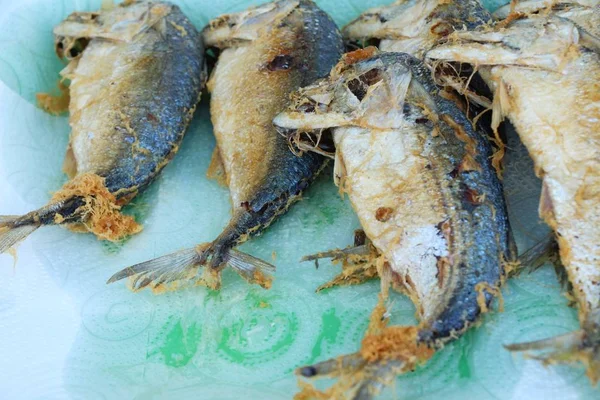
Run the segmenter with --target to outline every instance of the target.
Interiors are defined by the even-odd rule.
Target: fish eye
[[[369,87],[383,80],[383,75],[380,69],[374,68],[362,74],[358,77],[351,80],[347,83],[347,86],[350,91],[359,101],[362,101],[366,95]]]
[[[81,54],[85,49],[89,43],[89,39],[85,38],[78,38],[68,50],[68,57],[71,58],[75,58]]]

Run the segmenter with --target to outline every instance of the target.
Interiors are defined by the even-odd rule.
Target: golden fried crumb
[[[70,99],[70,95],[69,88],[60,81],[58,84],[61,93],[57,96],[46,93],[36,93],[36,99],[38,104],[40,108],[49,113],[54,115],[58,115],[68,111],[69,107]]]
[[[68,182],[58,191],[52,196],[51,202],[59,202],[76,196],[84,198],[85,204],[77,210],[83,214],[83,219],[80,224],[73,224],[68,227],[81,231],[82,225],[88,231],[93,233],[100,239],[112,241],[118,241],[128,236],[138,233],[142,230],[142,226],[137,223],[133,217],[125,215],[120,212],[121,207],[117,203],[116,197],[108,191],[104,184],[104,178],[94,174],[88,173],[76,177],[72,180]]]
[[[419,342],[417,336],[419,328],[415,326],[394,326],[385,328],[378,334],[368,335],[363,339],[360,354],[367,362],[372,363],[382,361],[399,360],[404,361],[407,369],[411,369],[419,363],[428,359],[434,354],[434,350],[426,345]]]

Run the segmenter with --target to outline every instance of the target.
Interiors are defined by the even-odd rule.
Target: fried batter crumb
[[[88,231],[94,233],[98,238],[115,242],[123,239],[128,236],[138,233],[142,230],[142,226],[137,223],[133,217],[125,215],[120,212],[121,207],[117,203],[117,199],[113,194],[109,192],[104,183],[105,179],[95,174],[87,173],[78,176],[68,182],[58,191],[52,196],[52,202],[62,201],[74,197],[83,197],[85,204],[76,210],[84,215],[81,223],[69,225],[69,228],[75,228],[75,230],[81,230],[82,226]]]
[[[59,82],[58,87],[61,93],[57,96],[47,93],[36,93],[36,99],[38,104],[40,108],[49,113],[54,115],[58,115],[68,111],[69,107],[70,99],[70,95],[69,88],[61,82]]]
[[[330,388],[324,391],[321,391],[317,389],[311,384],[305,381],[299,380],[298,384],[300,391],[294,395],[294,400],[327,400],[333,398],[333,388]]]
[[[498,297],[498,303],[499,301],[498,309],[502,312],[504,307],[504,303],[501,291],[498,287],[491,286],[488,282],[480,282],[475,285],[475,291],[478,293],[477,298],[477,302],[480,308],[482,313],[487,313],[489,310],[488,306],[486,302],[485,291],[486,291],[494,296]]]
[[[367,362],[372,363],[383,361],[400,360],[405,362],[405,369],[412,369],[418,364],[430,358],[434,355],[434,350],[425,344],[418,341],[418,334],[419,328],[416,326],[394,326],[385,328],[378,334],[367,334],[363,340],[360,352],[361,355]]]
[[[268,276],[261,272],[260,270],[256,269],[253,275],[253,279],[252,283],[258,284],[260,286],[265,289],[270,289],[272,285],[272,279]]]

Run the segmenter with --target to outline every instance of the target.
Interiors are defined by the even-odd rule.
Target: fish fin
[[[17,244],[24,239],[39,227],[39,224],[26,224],[15,226],[13,224],[20,216],[0,216],[0,254],[7,252]]]
[[[270,288],[272,284],[272,274],[277,270],[275,266],[260,259],[250,255],[234,249],[230,249],[226,257],[227,261],[227,265],[234,269],[238,274],[248,282],[252,284],[257,284],[266,289]]]
[[[130,278],[128,286],[133,291],[138,291],[143,289],[148,286],[156,293],[165,291],[174,290],[180,287],[182,283],[195,283],[198,278],[197,274],[199,270],[199,266],[198,261],[199,255],[195,248],[191,248],[182,250],[169,254],[125,268],[111,276],[107,282],[109,284],[126,278]]]
[[[227,14],[222,15],[210,21],[206,27],[202,31],[204,42],[207,47],[213,47],[224,48],[234,46],[238,43],[252,41],[258,38],[261,31],[267,23],[277,25],[277,22],[282,20],[298,7],[300,1],[282,1],[259,5],[237,13]]]
[[[17,215],[0,215],[0,227],[4,224],[12,222],[18,218],[20,217]]]
[[[108,279],[107,284],[109,284],[129,277],[129,288],[133,291],[138,291],[148,287],[155,293],[176,290],[185,286],[203,285],[215,290],[220,289],[220,269],[216,268],[204,267],[202,263],[202,257],[209,246],[201,245],[195,248],[185,249],[128,267],[118,272]],[[233,249],[226,253],[224,258],[227,264],[231,267],[248,282],[257,284],[264,288],[270,288],[272,281],[271,273],[275,270],[274,266],[257,258]]]
[[[549,233],[548,235],[527,250],[517,258],[517,266],[508,271],[510,276],[514,276],[519,274],[525,270],[534,271],[538,269],[548,261],[550,261],[556,266],[560,261],[558,255],[558,244],[552,233]]]
[[[316,290],[317,292],[338,286],[345,286],[361,284],[377,277],[378,277],[378,272],[376,266],[371,263],[361,263],[363,264],[351,265],[344,268],[342,272],[324,284],[320,285]]]
[[[532,358],[542,362],[545,365],[569,363],[580,362],[585,366],[587,375],[594,385],[600,381],[600,327],[596,321],[595,327],[590,329],[584,329],[572,332],[559,336],[530,342],[514,344],[504,345],[505,349],[514,352],[525,352],[526,357]]]
[[[206,174],[207,177],[216,181],[220,185],[226,187],[228,186],[227,182],[226,175],[222,160],[218,147],[214,149],[211,159],[209,167]]]
[[[318,260],[326,258],[331,258],[334,263],[342,261],[342,272],[329,281],[319,286],[316,290],[316,292],[326,289],[338,286],[351,285],[355,285],[363,283],[378,276],[376,264],[376,258],[373,247],[368,243],[343,249],[335,249],[306,256],[301,259],[302,262],[307,261],[314,261],[317,268],[319,267]]]

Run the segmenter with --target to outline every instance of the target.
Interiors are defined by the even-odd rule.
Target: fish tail
[[[273,278],[272,275],[276,270],[275,266],[265,261],[234,249],[230,249],[226,257],[227,265],[234,269],[238,274],[248,282],[252,284],[256,284],[268,290],[271,287]]]
[[[42,224],[31,222],[33,221],[22,220],[23,218],[19,216],[0,216],[0,254],[8,251],[38,228]]]
[[[80,216],[77,209],[83,204],[81,198],[77,197],[71,197],[64,200],[51,203],[37,210],[33,211],[21,216],[8,215],[4,216],[0,216],[0,254],[7,252],[17,244],[41,226],[77,222]]]
[[[385,386],[390,385],[395,377],[402,372],[404,365],[401,361],[392,361],[369,363],[358,353],[353,353],[297,369],[296,374],[305,378],[334,377],[341,377],[334,385],[324,391],[320,391],[308,382],[304,381],[299,384],[301,391],[295,395],[295,399],[313,399],[346,398],[356,400],[369,400],[375,398]]]
[[[583,329],[558,336],[535,341],[508,345],[503,345],[506,349],[512,352],[525,352],[526,357],[541,361],[544,365],[570,363],[580,362],[585,366],[587,375],[591,382],[595,385],[600,381],[600,330],[597,325],[595,329]]]
[[[213,248],[210,244],[204,244],[193,248],[185,249],[128,267],[114,274],[107,282],[109,284],[126,278],[130,279],[129,284],[130,290],[137,291],[149,287],[156,293],[178,289],[185,286],[196,285],[203,285],[216,290],[220,288],[220,272],[223,268],[214,268],[208,265]],[[223,264],[230,266],[248,282],[258,284],[264,288],[270,288],[272,281],[271,273],[275,270],[274,266],[248,254],[232,249],[228,249],[223,256]]]

